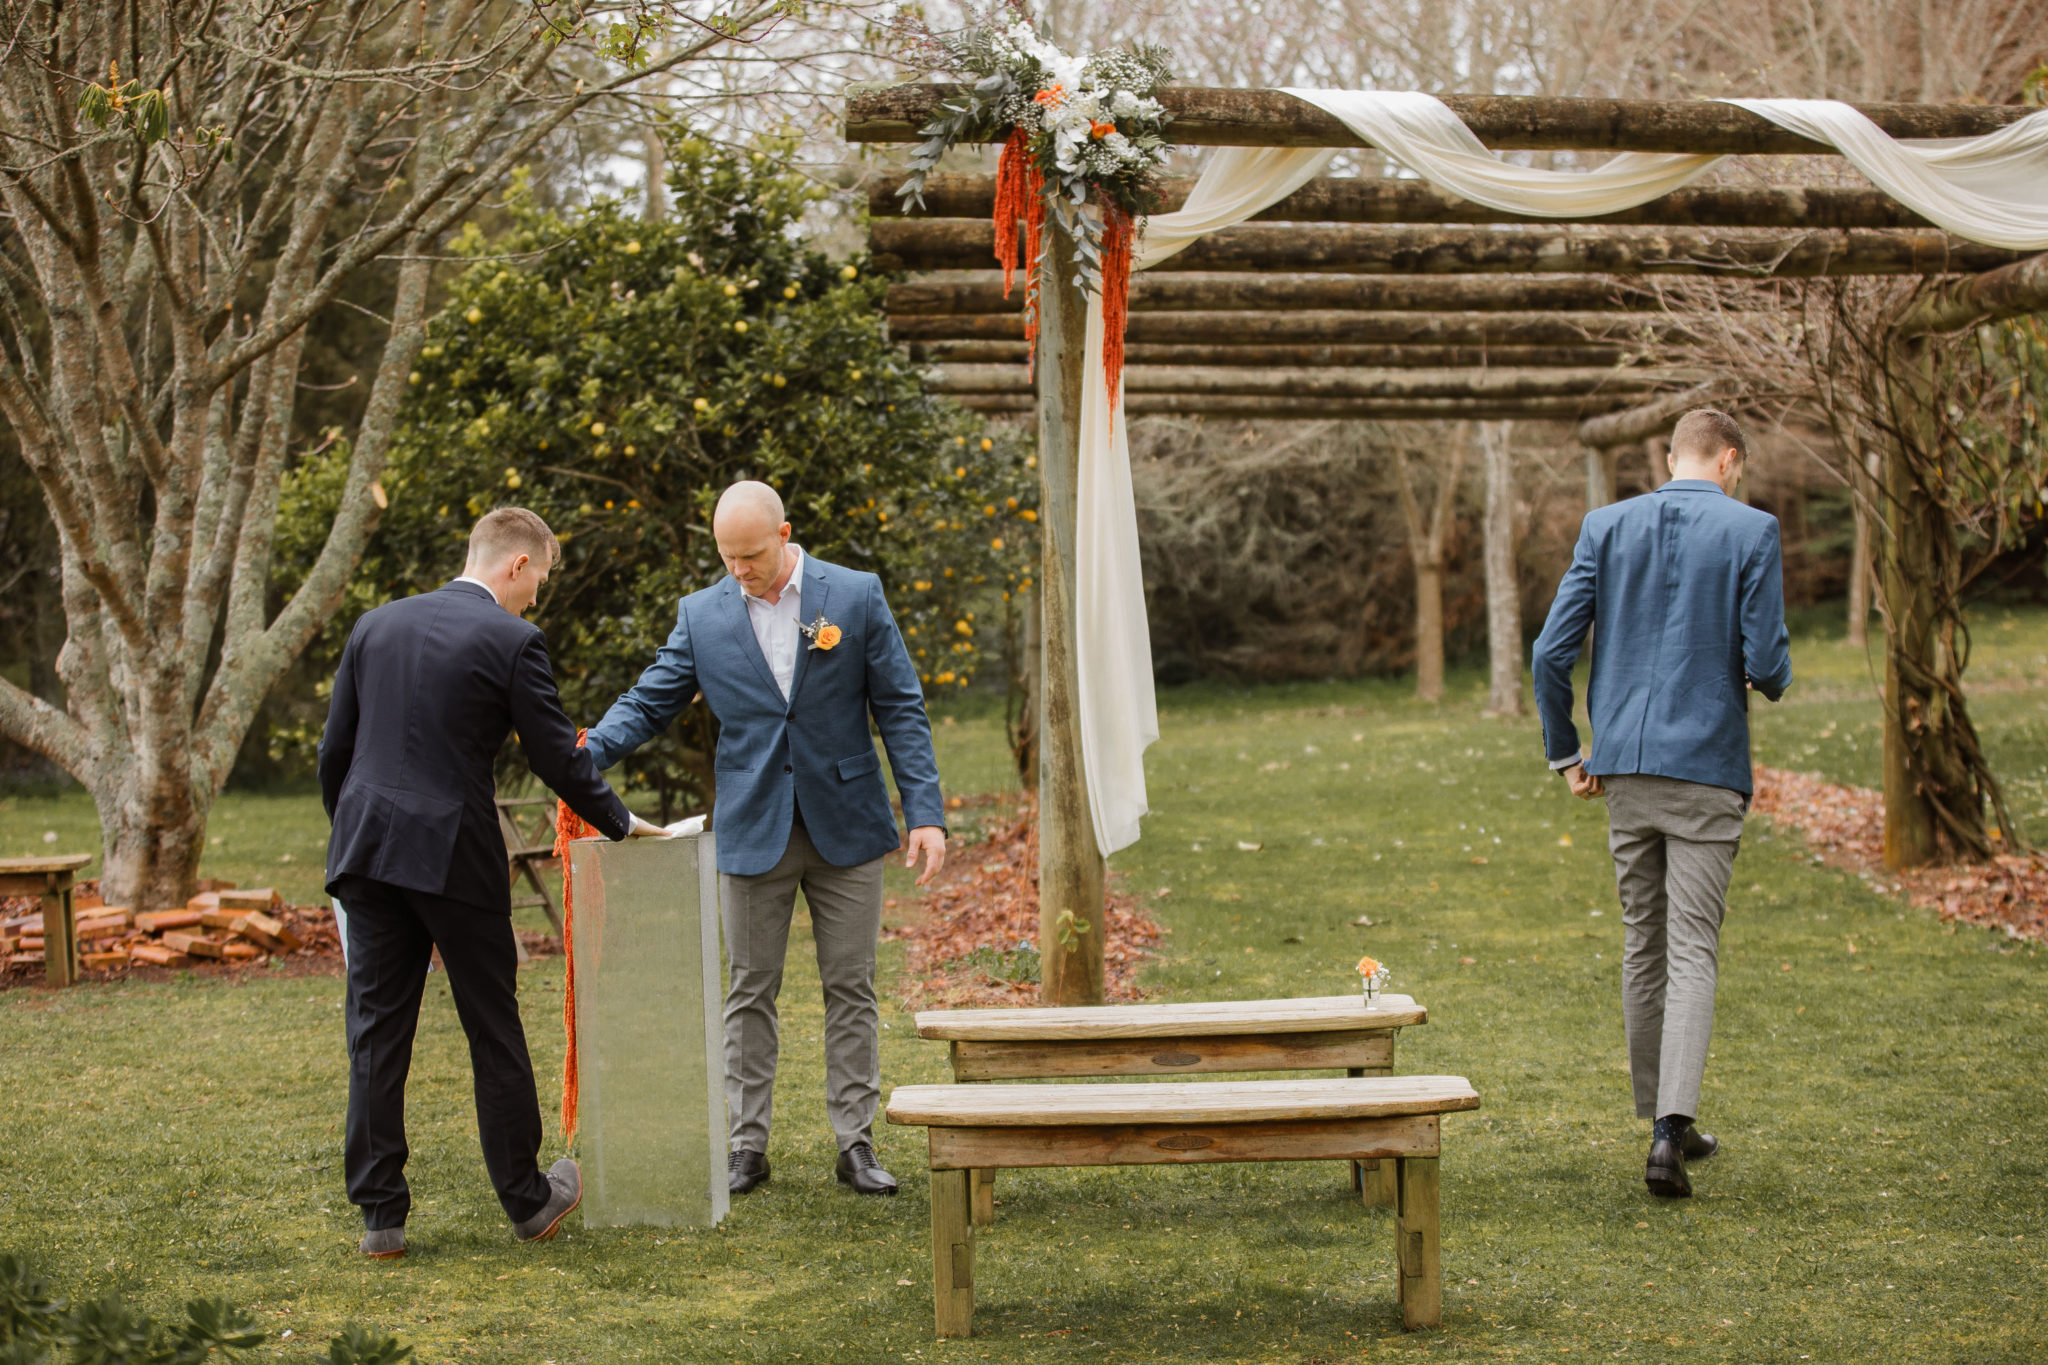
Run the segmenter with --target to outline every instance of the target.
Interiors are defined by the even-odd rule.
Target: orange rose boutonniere
[[[810,641],[809,649],[828,651],[839,645],[843,637],[842,627],[827,621],[821,614],[815,621],[807,625],[800,624],[800,628]]]

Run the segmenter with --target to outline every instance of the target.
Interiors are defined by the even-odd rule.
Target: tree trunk
[[[1480,441],[1485,460],[1486,496],[1483,531],[1490,670],[1488,714],[1499,716],[1523,715],[1522,627],[1514,551],[1514,484],[1511,422],[1487,422],[1480,425]]]
[[[1450,440],[1439,468],[1435,499],[1431,514],[1425,523],[1415,492],[1406,453],[1396,458],[1397,484],[1408,532],[1415,575],[1416,605],[1416,664],[1418,700],[1433,703],[1442,701],[1445,670],[1442,589],[1445,544],[1462,469],[1468,453],[1469,423],[1457,422],[1450,430]]]
[[[1643,441],[1647,471],[1647,489],[1654,491],[1670,480],[1668,457],[1669,451],[1669,439],[1664,437],[1650,437]]]
[[[1915,739],[1926,739],[1933,710],[1932,690],[1925,683],[1935,672],[1936,537],[1947,533],[1931,500],[1919,491],[1910,460],[1895,441],[1884,452],[1882,481],[1885,528],[1882,549],[1882,582],[1886,637],[1885,710],[1883,739],[1884,863],[1893,870],[1922,866],[1938,857],[1937,822],[1914,757]],[[1894,371],[1899,382],[1898,417],[1907,439],[1932,439],[1934,416],[1924,405],[1932,389],[1925,373],[1932,360],[1926,342],[1906,342],[1895,347]]]
[[[1086,330],[1086,300],[1070,283],[1075,269],[1068,237],[1049,224],[1042,266],[1040,356],[1037,370],[1041,482],[1041,544],[1042,678],[1039,733],[1039,945],[1041,956],[1041,1003],[1048,1005],[1098,1005],[1106,1001],[1104,953],[1105,864],[1097,845],[1082,760],[1078,710],[1075,583],[1079,417]]]
[[[1416,567],[1416,643],[1417,699],[1432,703],[1440,702],[1443,695],[1445,669],[1442,606],[1442,562],[1417,559]]]
[[[1847,581],[1847,640],[1854,648],[1867,649],[1872,582],[1871,543],[1871,506],[1877,496],[1877,487],[1882,474],[1881,456],[1874,451],[1868,454],[1864,463],[1858,464],[1851,454],[1850,461],[1853,528],[1849,571]]]
[[[202,807],[189,782],[167,775],[152,782],[150,790],[137,789],[120,780],[93,784],[92,793],[101,825],[103,842],[102,893],[108,903],[138,910],[183,907],[191,893],[205,845],[205,830],[210,800]]]
[[[1613,448],[1588,446],[1584,450],[1584,462],[1586,486],[1586,508],[1588,512],[1616,501],[1616,456]]]

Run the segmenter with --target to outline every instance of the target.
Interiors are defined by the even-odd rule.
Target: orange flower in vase
[[[1373,1007],[1388,978],[1388,972],[1385,966],[1373,957],[1365,956],[1360,959],[1356,969],[1361,975],[1363,1001],[1368,1009]]]

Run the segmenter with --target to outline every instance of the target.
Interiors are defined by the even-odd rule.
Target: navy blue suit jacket
[[[325,877],[330,894],[344,876],[359,876],[510,914],[508,853],[494,805],[496,754],[515,727],[531,770],[578,813],[613,840],[626,837],[631,817],[589,756],[576,747],[576,731],[561,707],[541,630],[506,611],[479,585],[453,581],[436,591],[392,602],[362,615],[349,636],[335,679],[317,761],[324,803],[332,825]]]
[[[1779,527],[1775,517],[1740,502],[1706,480],[1672,480],[1653,492],[1590,511],[1532,656],[1532,673],[1546,751],[1553,764],[1578,755],[1581,743],[1572,721],[1572,671],[1590,626],[1593,632],[1588,707],[1594,742],[1585,770],[1592,774],[1653,774],[1752,793],[1746,681],[1774,702],[1792,682],[1784,607]]]
[[[719,868],[729,875],[753,875],[771,870],[787,850],[793,811],[800,806],[808,834],[821,855],[834,866],[854,866],[898,849],[900,839],[868,724],[871,714],[887,749],[909,827],[944,826],[943,800],[918,676],[875,575],[839,567],[805,554],[800,601],[806,626],[822,619],[841,628],[843,638],[828,651],[800,639],[790,698],[785,701],[753,632],[739,583],[731,577],[680,600],[675,629],[637,682],[586,735],[586,745],[600,768],[608,768],[667,727],[700,689],[718,721],[713,819]]]

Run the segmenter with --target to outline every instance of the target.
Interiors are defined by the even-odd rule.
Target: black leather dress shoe
[[[1645,1182],[1651,1193],[1664,1198],[1679,1198],[1690,1197],[1693,1191],[1685,1169],[1685,1159],[1680,1143],[1665,1139],[1653,1141],[1646,1165]]]
[[[881,1166],[870,1144],[858,1142],[839,1155],[836,1171],[838,1180],[863,1195],[894,1196],[898,1190],[898,1183],[895,1177]]]
[[[771,1173],[770,1164],[764,1154],[747,1150],[738,1150],[728,1153],[729,1192],[734,1195],[744,1194],[769,1180]]]
[[[1680,1144],[1682,1155],[1687,1162],[1704,1160],[1714,1155],[1718,1149],[1718,1142],[1715,1136],[1700,1132],[1695,1125],[1688,1125]]]

